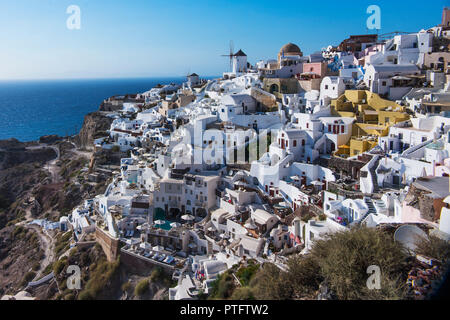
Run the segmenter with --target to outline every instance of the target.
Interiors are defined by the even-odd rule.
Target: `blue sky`
[[[234,41],[235,52],[240,48],[246,52],[251,63],[263,59],[274,58],[283,44],[290,42],[296,43],[306,55],[330,44],[335,45],[352,34],[366,34],[367,6],[375,4],[381,7],[381,33],[396,31],[413,32],[439,24],[443,6],[450,6],[450,0],[416,1],[377,1],[373,0],[345,1],[262,0],[258,1],[212,0],[171,1],[147,0],[0,0],[0,79],[37,79],[182,76],[189,72],[196,72],[202,75],[219,75],[228,68],[228,60],[220,55],[228,53],[230,40]],[[81,30],[70,30],[66,28],[67,7],[73,4],[81,8]]]

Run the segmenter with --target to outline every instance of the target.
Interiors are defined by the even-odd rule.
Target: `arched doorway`
[[[207,211],[203,208],[197,208],[196,212],[196,216],[200,217],[201,218],[205,218],[207,215]]]
[[[269,90],[272,95],[274,92],[279,92],[279,86],[277,84],[273,84],[270,86],[270,90]]]

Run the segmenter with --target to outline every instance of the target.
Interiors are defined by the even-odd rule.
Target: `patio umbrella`
[[[253,230],[257,229],[257,227],[254,222],[253,219],[248,219],[248,220],[244,226],[244,227],[248,229]]]
[[[180,217],[182,218],[182,219],[187,221],[191,221],[195,219],[196,218],[192,215],[187,214]]]
[[[161,220],[157,220],[153,223],[156,225],[161,225],[165,224],[165,221]]]
[[[131,245],[135,244],[139,241],[138,240],[134,239],[127,239],[126,242],[126,244]]]
[[[174,228],[182,227],[181,226],[181,224],[177,222],[174,222],[170,223],[170,226]]]
[[[135,228],[140,231],[141,231],[145,230],[149,228],[149,224],[148,223],[144,223],[140,225]]]
[[[143,242],[141,243],[140,243],[139,247],[146,250],[151,248],[151,245],[147,242]]]

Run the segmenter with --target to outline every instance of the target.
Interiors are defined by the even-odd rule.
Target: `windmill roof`
[[[235,52],[234,56],[247,56],[241,49],[236,53]]]

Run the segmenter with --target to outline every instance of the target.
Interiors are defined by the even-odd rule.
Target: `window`
[[[296,147],[297,145],[297,140],[294,140],[293,142],[293,146]]]
[[[382,86],[386,86],[387,84],[386,80],[385,82],[384,80],[382,83]]]
[[[328,85],[325,85],[325,90],[328,90]]]

